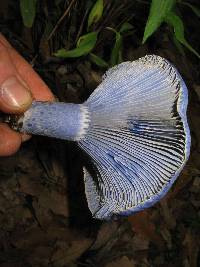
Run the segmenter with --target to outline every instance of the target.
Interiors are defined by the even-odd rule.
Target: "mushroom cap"
[[[91,166],[84,168],[85,190],[89,208],[94,218],[105,219],[131,214],[149,207],[161,199],[168,191],[183,168],[189,156],[190,148],[190,133],[187,121],[186,112],[188,101],[188,95],[186,85],[175,67],[165,59],[155,55],[149,55],[132,62],[125,62],[109,70],[104,76],[102,82],[85,103],[90,113],[90,127],[85,137],[78,142],[79,146],[90,156]]]

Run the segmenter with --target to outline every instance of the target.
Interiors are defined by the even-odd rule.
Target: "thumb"
[[[32,98],[31,93],[26,84],[21,78],[18,73],[15,67],[12,63],[10,56],[6,48],[4,48],[0,43],[0,110],[4,112],[11,113],[19,113],[25,111],[31,103],[32,102]]]
[[[32,100],[31,94],[27,87],[15,76],[10,76],[0,84],[0,110],[9,113],[19,113],[25,111],[28,107],[31,104]]]

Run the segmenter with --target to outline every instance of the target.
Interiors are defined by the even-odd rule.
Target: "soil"
[[[174,43],[171,29],[165,24],[142,46],[141,41],[149,10],[149,1],[134,1],[135,7],[128,1],[121,1],[121,6],[111,21],[105,19],[98,24],[99,28],[107,26],[117,27],[117,22],[123,18],[121,11],[126,11],[124,16],[129,17],[134,29],[133,33],[124,37],[123,60],[133,60],[148,54],[155,54],[165,57],[177,67],[186,82],[189,92],[189,101],[188,116],[192,139],[192,145],[190,159],[175,184],[165,198],[151,208],[132,216],[115,221],[104,222],[93,219],[89,211],[84,193],[82,154],[76,144],[42,137],[34,137],[22,146],[18,153],[10,157],[0,159],[0,267],[19,267],[23,266],[32,267],[79,267],[83,266],[94,267],[147,267],[151,266],[174,267],[195,267],[200,266],[200,194],[200,61],[194,54],[182,47],[182,53]],[[84,15],[86,11],[86,1],[75,1],[69,13],[58,27],[51,39],[47,42],[47,36],[44,32],[45,28],[45,22],[52,23],[54,27],[58,19],[69,5],[70,1],[56,1],[65,9],[55,9],[54,1],[38,1],[37,14],[33,27],[29,29],[23,26],[18,1],[0,1],[0,26],[2,32],[16,49],[29,61],[49,86],[60,101],[79,103],[83,102],[92,92],[101,81],[101,77],[105,70],[96,66],[90,62],[87,56],[75,59],[61,60],[52,56],[53,52],[64,45],[68,46],[67,40],[72,48],[74,40],[84,31]],[[179,11],[184,20],[185,31],[188,42],[200,53],[200,20],[189,8],[183,7]],[[108,41],[98,43],[95,53],[108,59],[113,43],[113,33],[104,32],[102,39]],[[200,7],[198,0],[188,2]],[[126,9],[127,5],[133,8]]]

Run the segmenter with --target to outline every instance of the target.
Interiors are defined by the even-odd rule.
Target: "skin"
[[[22,113],[29,108],[33,100],[46,101],[54,101],[54,97],[50,90],[47,86],[41,79],[38,75],[32,68],[30,64],[18,54],[16,50],[12,47],[2,34],[0,34],[0,111],[3,112],[13,114],[18,114]],[[0,123],[0,156],[8,156],[14,154],[20,147],[21,143],[29,139],[30,136],[23,134],[18,133],[10,129],[8,125],[4,123]],[[6,88],[9,94],[9,84],[13,85],[11,96],[5,98],[4,92],[2,88]]]

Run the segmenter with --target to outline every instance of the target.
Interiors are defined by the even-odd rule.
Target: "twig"
[[[62,21],[69,12],[72,6],[76,0],[72,0],[70,4],[63,14],[60,18],[51,32],[48,38],[47,39],[48,42],[50,40],[57,29]]]
[[[88,12],[90,10],[87,9],[83,17],[81,24],[79,28],[79,30],[76,37],[75,43],[77,43],[78,40],[83,28],[85,22],[86,16],[87,18]]]

